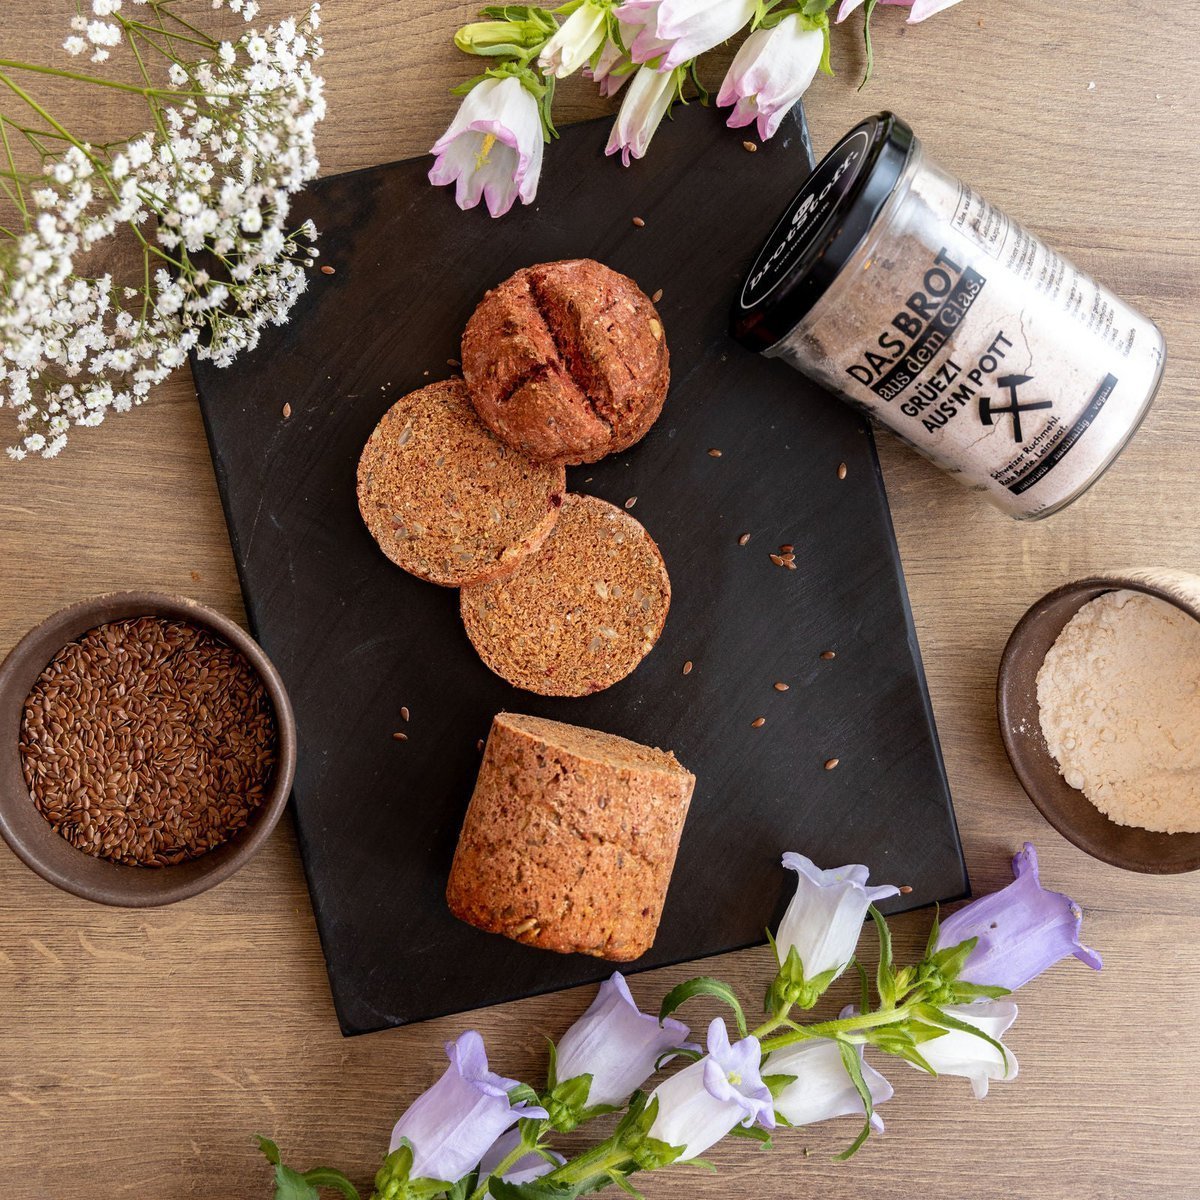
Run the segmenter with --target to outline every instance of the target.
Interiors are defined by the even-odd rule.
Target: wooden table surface
[[[1009,855],[1028,837],[1039,846],[1045,881],[1068,892],[1086,909],[1085,939],[1105,955],[1100,976],[1069,960],[1025,989],[1011,1040],[1021,1077],[977,1104],[963,1079],[932,1080],[898,1063],[888,1065],[898,1093],[885,1110],[888,1132],[847,1165],[831,1158],[854,1131],[847,1121],[782,1134],[771,1154],[741,1142],[714,1152],[721,1178],[678,1167],[644,1181],[651,1197],[821,1195],[943,1198],[1200,1196],[1200,1133],[1192,1095],[1200,1070],[1200,876],[1153,878],[1125,873],[1084,856],[1043,823],[1011,774],[996,731],[993,687],[1007,633],[1030,602],[1063,581],[1137,564],[1200,569],[1200,413],[1200,260],[1193,193],[1200,173],[1195,98],[1200,92],[1200,7],[1138,0],[969,0],[920,26],[907,28],[895,8],[877,11],[877,78],[860,93],[857,26],[834,34],[839,77],[814,84],[808,109],[819,150],[870,111],[889,106],[912,122],[934,156],[1161,323],[1171,352],[1166,379],[1148,421],[1116,467],[1081,503],[1044,523],[1020,525],[998,515],[883,434],[879,445],[972,880],[978,892],[1007,882]],[[210,894],[157,912],[107,910],[55,891],[0,846],[0,1191],[10,1200],[268,1196],[267,1177],[249,1134],[275,1135],[296,1166],[332,1161],[367,1186],[397,1115],[442,1069],[441,1042],[471,1024],[484,1031],[498,1068],[532,1077],[542,1069],[541,1033],[559,1034],[590,998],[583,989],[348,1041],[339,1036],[290,820],[285,820],[257,860]],[[0,652],[56,607],[103,590],[149,586],[188,594],[243,619],[242,605],[190,376],[179,371],[146,408],[79,435],[59,461],[0,466]],[[447,87],[471,71],[448,40],[473,7],[425,1],[328,0],[325,6],[329,116],[319,140],[326,173],[423,153],[454,111]],[[75,6],[63,0],[7,0],[0,23],[0,54],[50,57]],[[756,998],[769,971],[765,952],[751,951],[703,964]],[[63,93],[60,107],[110,134],[124,132],[116,111]],[[649,1006],[689,971],[681,967],[636,977],[632,990]],[[584,85],[562,89],[564,121],[605,111]],[[919,912],[896,921],[898,950],[915,954],[930,916]]]

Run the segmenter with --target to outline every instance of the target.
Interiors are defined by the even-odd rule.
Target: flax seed
[[[752,727],[757,728],[764,726],[766,722],[766,718],[760,716],[751,722]]]
[[[754,142],[746,139],[742,144],[744,149],[748,152],[753,153],[757,152],[759,146]]]
[[[693,662],[689,660],[684,663],[682,670],[682,675],[689,675],[693,669]]]
[[[402,731],[397,731],[392,734],[393,741],[394,740],[403,742],[408,740],[408,735]]]
[[[292,407],[290,403],[284,403],[282,410],[282,415],[285,420],[289,419],[292,414]]]
[[[777,692],[785,692],[789,690],[789,685],[781,681],[774,683],[773,687]]]
[[[839,480],[846,480],[848,469],[846,462],[839,463],[837,470],[837,476]]]
[[[718,458],[722,456],[722,451],[716,448],[712,448],[708,450],[708,455],[714,458]]]
[[[635,505],[637,501],[637,496],[630,496],[624,503],[624,508],[627,510],[632,509]]]
[[[334,275],[336,272],[333,266],[326,264],[320,267],[320,269],[323,274],[328,275]]]
[[[410,711],[407,706],[401,706],[400,710],[400,714],[403,721],[408,722],[410,719]]]
[[[664,293],[663,289],[659,287],[653,294],[651,298],[653,303],[657,304],[662,300]]]
[[[824,764],[824,769],[830,771],[834,769],[839,765],[840,759],[835,757],[826,760]]]
[[[261,680],[240,653],[212,634],[183,622],[145,616],[98,626],[61,650],[38,678],[24,706],[18,746],[25,780],[35,807],[65,840],[89,854],[132,865],[163,866],[193,858],[224,842],[247,823],[262,802],[275,769],[276,739],[273,708]]]
[[[910,885],[904,885],[899,887],[899,893],[902,895],[907,895],[912,893],[913,889]]]
[[[739,546],[745,546],[751,539],[751,534],[748,532],[741,534],[738,540]]]
[[[784,559],[779,555],[775,553],[770,553],[769,558],[774,565],[781,567],[785,565]]]
[[[794,554],[794,546],[791,544],[783,544],[780,548],[780,553],[785,556]]]
[[[832,650],[826,650],[820,653],[820,658],[823,660],[832,660],[836,658],[836,652]]]
[[[632,224],[638,228],[642,228],[646,225],[644,219],[638,216],[632,217]]]

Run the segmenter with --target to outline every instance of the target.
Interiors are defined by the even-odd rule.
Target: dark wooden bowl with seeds
[[[52,615],[23,638],[0,666],[0,834],[25,863],[52,884],[86,899],[126,907],[158,906],[190,897],[228,878],[257,852],[281,816],[292,786],[297,739],[291,706],[278,673],[258,644],[228,617],[186,598],[151,592],[123,592],[83,601]]]

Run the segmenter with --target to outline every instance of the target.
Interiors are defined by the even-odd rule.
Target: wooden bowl
[[[1066,624],[1084,604],[1107,592],[1126,588],[1164,599],[1200,621],[1200,577],[1173,571],[1136,570],[1117,575],[1090,578],[1067,584],[1049,593],[1031,607],[1016,626],[1003,653],[998,676],[998,711],[1001,735],[1012,766],[1034,805],[1063,836],[1096,858],[1124,869],[1153,874],[1180,873],[1200,868],[1200,833],[1160,833],[1117,824],[1095,807],[1082,792],[1066,784],[1041,731],[1036,688],[1036,677],[1046,654]]]
[[[87,899],[116,906],[143,907],[164,905],[195,895],[228,878],[257,852],[280,818],[290,793],[295,768],[296,730],[290,702],[277,671],[257,643],[236,624],[218,612],[185,598],[152,592],[122,592],[91,598],[55,613],[27,634],[0,665],[0,833],[15,853],[38,874],[57,887]],[[184,621],[212,632],[240,652],[261,678],[273,705],[277,737],[277,759],[271,789],[246,826],[225,843],[188,862],[158,867],[124,865],[86,854],[57,833],[34,806],[23,777],[18,744],[24,702],[41,672],[63,646],[105,622],[149,615]]]

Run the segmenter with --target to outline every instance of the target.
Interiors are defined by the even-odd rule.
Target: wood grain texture
[[[1079,854],[1046,826],[1019,789],[1001,750],[994,714],[994,672],[1006,635],[1028,603],[1061,581],[1125,566],[1200,568],[1200,425],[1193,400],[1200,389],[1200,263],[1192,192],[1200,167],[1193,99],[1200,88],[1200,9],[1140,0],[1014,0],[1006,5],[970,0],[920,27],[906,29],[895,9],[879,9],[876,82],[856,92],[857,34],[837,33],[838,79],[815,84],[809,109],[817,147],[824,147],[868,111],[891,106],[915,125],[933,154],[1161,323],[1171,352],[1165,383],[1147,423],[1112,473],[1080,504],[1040,525],[1017,525],[994,513],[884,435],[879,443],[973,882],[982,891],[1007,881],[1007,856],[1028,836],[1040,845],[1044,876],[1086,907],[1088,941],[1106,955],[1100,977],[1068,962],[1028,988],[1011,1038],[1022,1076],[976,1105],[965,1084],[892,1067],[898,1097],[886,1107],[888,1134],[847,1165],[830,1161],[849,1133],[845,1123],[782,1135],[773,1154],[738,1144],[716,1152],[721,1179],[678,1168],[647,1182],[654,1198],[915,1195],[937,1200],[1040,1196],[1086,1200],[1151,1195],[1200,1196],[1200,1139],[1189,1096],[1200,1069],[1200,1038],[1192,1018],[1200,1002],[1200,876],[1155,879],[1124,874]],[[395,1116],[439,1071],[440,1043],[463,1025],[454,1018],[346,1042],[339,1037],[290,827],[282,826],[260,858],[221,889],[163,912],[107,911],[56,892],[0,849],[0,1176],[6,1198],[36,1200],[85,1190],[97,1198],[257,1197],[269,1193],[249,1132],[275,1134],[297,1166],[332,1160],[367,1184]],[[0,469],[0,647],[7,648],[37,619],[79,596],[124,586],[177,589],[240,617],[241,601],[189,377],[181,373],[145,409],[81,436],[61,461]],[[333,0],[326,4],[330,115],[321,141],[325,171],[339,171],[422,152],[447,121],[455,103],[443,89],[467,71],[447,40],[473,6]],[[506,1073],[540,1071],[542,1031],[557,1035],[588,1001],[569,992],[480,1012],[475,1019]],[[4,55],[51,53],[73,5],[8,0],[0,27]],[[757,950],[704,964],[754,997],[769,969]],[[633,992],[647,1004],[689,972],[681,968],[635,978]],[[584,87],[563,88],[563,120],[604,111]],[[918,913],[897,921],[898,951],[916,953],[927,919]],[[99,106],[87,116],[115,134],[120,111]]]

